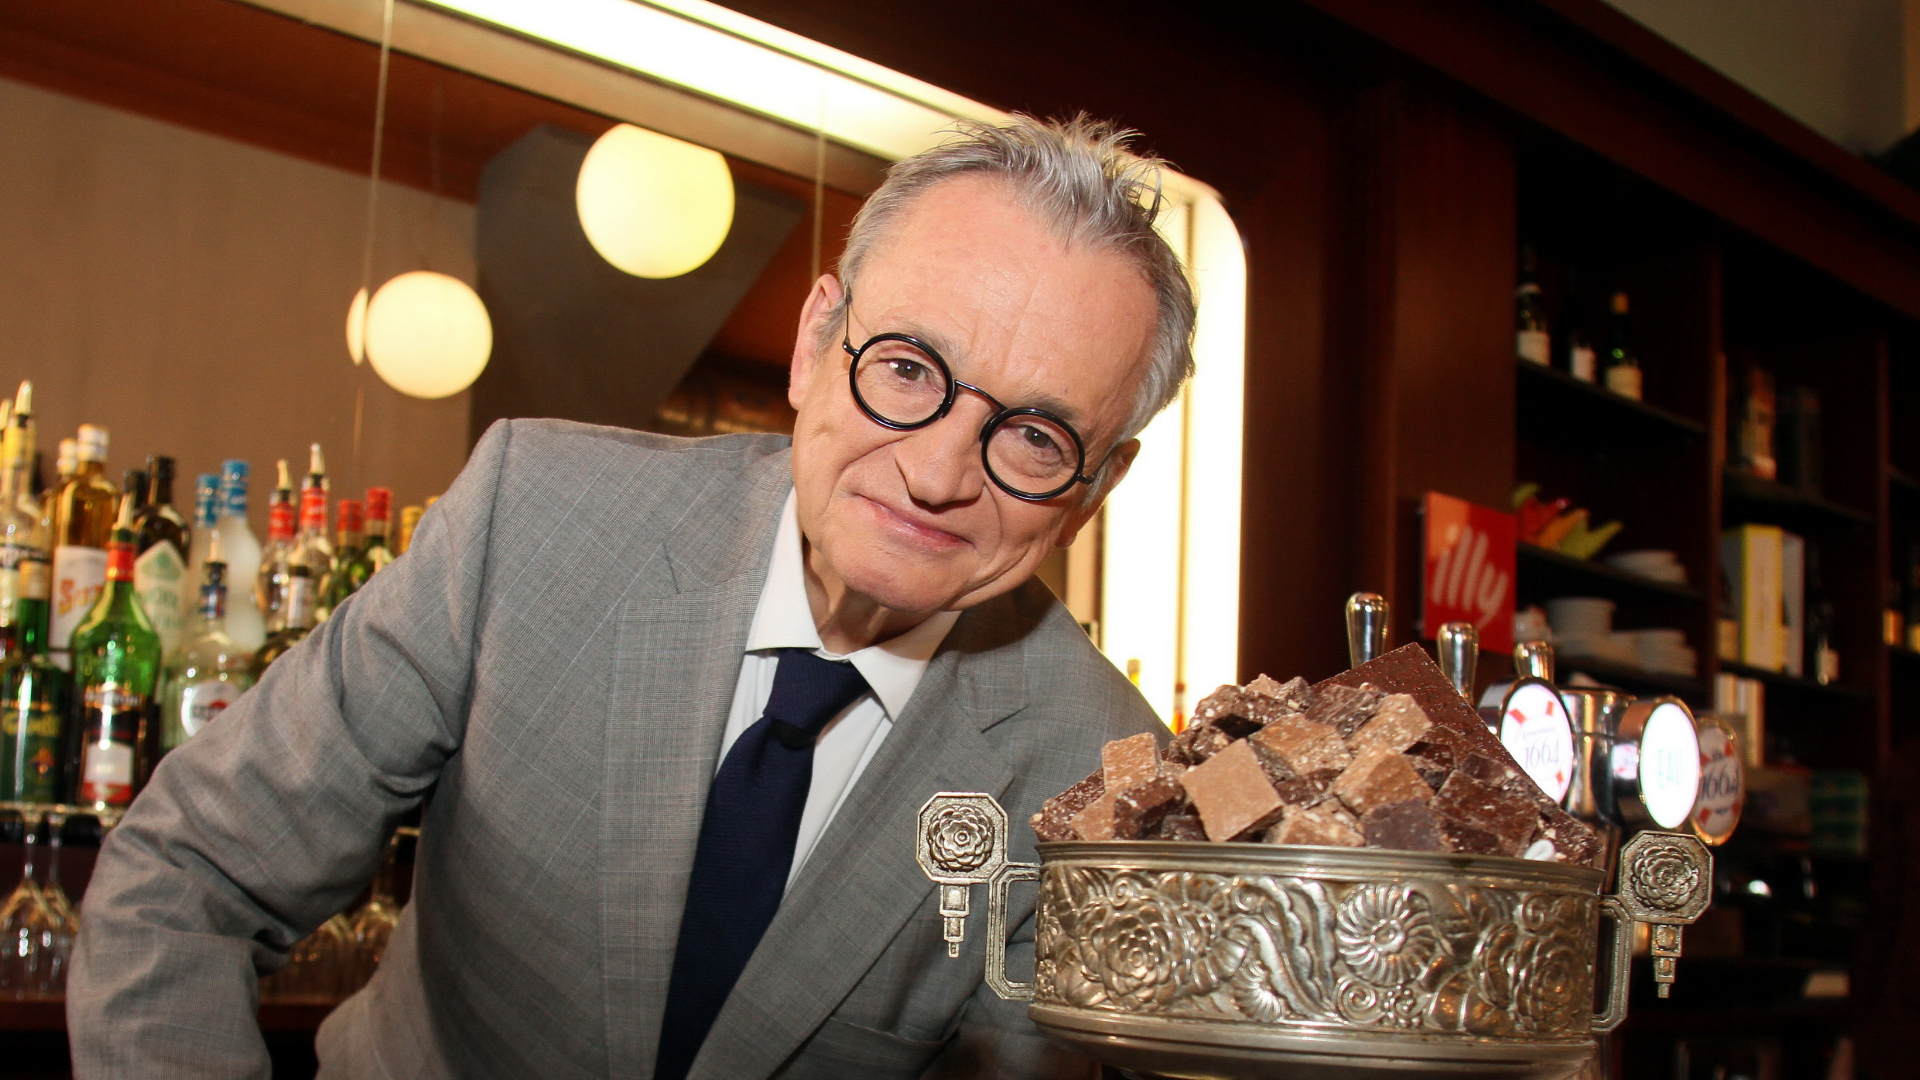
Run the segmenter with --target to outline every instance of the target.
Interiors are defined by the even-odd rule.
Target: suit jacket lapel
[[[982,732],[1024,706],[1025,670],[1011,604],[995,600],[959,619],[878,753],[856,783],[804,867],[715,1024],[692,1071],[691,1080],[732,1080],[769,1075],[802,1044],[854,987],[931,891],[932,886],[915,861],[916,813],[927,798],[940,791],[982,791],[1000,797],[1013,779],[1010,764]]]
[[[705,803],[784,498],[792,480],[788,453],[763,458],[743,475],[724,474],[689,502],[690,513],[664,544],[677,591],[671,595],[630,599],[620,614],[601,799],[601,920],[609,1075],[617,1077],[650,1077],[684,900]]]

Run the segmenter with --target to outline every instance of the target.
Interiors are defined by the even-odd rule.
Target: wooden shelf
[[[1729,470],[1725,473],[1723,492],[1728,511],[1726,524],[1730,526],[1745,522],[1773,524],[1804,532],[1827,532],[1846,529],[1870,528],[1875,522],[1872,516],[1849,507],[1769,481]]]
[[[1617,600],[1634,600],[1657,596],[1695,602],[1706,599],[1703,590],[1687,585],[1660,581],[1618,569],[1596,561],[1578,559],[1550,549],[1523,542],[1517,545],[1521,578],[1530,591],[1563,595],[1595,595]]]
[[[1550,367],[1516,359],[1520,374],[1516,399],[1520,437],[1581,454],[1598,454],[1623,444],[1678,443],[1704,438],[1708,431],[1703,424],[1674,412],[1624,397]]]
[[[1873,703],[1873,693],[1843,683],[1821,684],[1814,680],[1724,660],[1719,664],[1722,672],[1755,679],[1770,687],[1784,689],[1804,694],[1861,704]]]
[[[1708,691],[1708,682],[1699,678],[1647,670],[1639,667],[1601,658],[1574,656],[1556,657],[1556,680],[1563,686],[1572,685],[1565,680],[1572,672],[1582,672],[1602,682],[1633,691],[1651,690],[1704,700]]]

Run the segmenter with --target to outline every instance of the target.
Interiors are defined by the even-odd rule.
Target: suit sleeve
[[[422,520],[409,551],[368,582],[206,729],[165,758],[120,824],[107,837],[83,905],[66,1007],[76,1078],[269,1077],[269,1059],[255,1020],[259,976],[280,969],[292,944],[351,901],[376,868],[383,840],[398,818],[421,801],[462,741],[484,593],[490,529],[512,427],[502,421],[483,437],[456,483]]]
[[[983,981],[969,1000],[954,1036],[921,1080],[1100,1080],[1100,1067],[1090,1059],[1067,1051],[1048,1040],[1028,1017],[1028,1002],[1003,1000]],[[1035,917],[1030,915],[1010,936],[1007,949],[1007,970],[1011,979],[1033,970]]]

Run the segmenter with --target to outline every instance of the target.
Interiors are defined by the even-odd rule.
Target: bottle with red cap
[[[364,550],[373,572],[377,573],[393,560],[395,553],[389,545],[393,492],[386,487],[372,487],[366,491],[366,525]]]
[[[269,629],[276,629],[285,623],[283,611],[290,574],[291,559],[296,532],[297,504],[287,461],[279,458],[277,485],[269,498],[268,540],[262,551],[260,566],[253,584],[254,602]]]
[[[160,638],[137,599],[133,580],[137,541],[132,518],[132,499],[123,498],[119,518],[108,545],[105,586],[98,600],[71,638],[75,693],[80,712],[76,728],[80,745],[70,759],[78,765],[74,801],[103,810],[129,805],[146,775],[154,733],[150,722],[162,657]]]
[[[364,515],[362,505],[358,500],[342,499],[338,502],[338,529],[333,566],[321,579],[317,616],[323,622],[338,605],[359,588],[372,575],[372,567],[363,548]]]
[[[306,566],[311,579],[319,589],[334,566],[336,553],[327,533],[329,489],[320,445],[316,443],[311,446],[309,472],[303,481],[300,499],[299,530],[289,557],[292,563]],[[285,627],[284,607],[272,629]]]

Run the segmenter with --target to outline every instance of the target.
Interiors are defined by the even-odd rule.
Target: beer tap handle
[[[1346,603],[1345,613],[1351,666],[1358,667],[1386,652],[1389,632],[1389,604],[1386,598],[1376,593],[1362,592],[1351,595]]]
[[[1439,666],[1444,674],[1470,706],[1475,704],[1474,688],[1478,654],[1478,634],[1475,625],[1464,621],[1447,622],[1440,628],[1437,640]]]
[[[1516,678],[1533,677],[1551,683],[1554,677],[1554,653],[1551,645],[1545,641],[1520,642],[1514,646],[1514,662]]]

